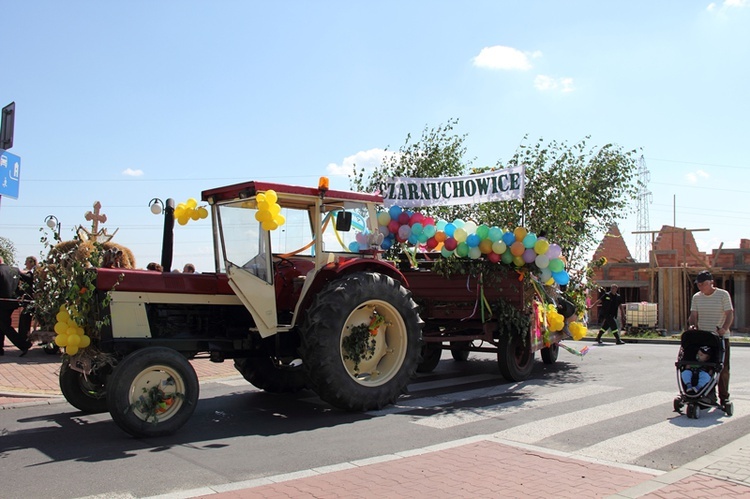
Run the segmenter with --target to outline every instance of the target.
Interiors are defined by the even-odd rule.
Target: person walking
[[[37,259],[33,256],[28,256],[25,261],[25,268],[20,271],[21,290],[25,301],[24,308],[20,316],[18,331],[22,338],[29,338],[33,316],[27,302],[33,300],[34,275],[37,267]]]
[[[598,344],[602,344],[602,335],[611,330],[618,346],[624,344],[620,337],[619,333],[618,316],[620,315],[623,302],[622,298],[617,292],[619,287],[615,284],[612,284],[609,291],[602,295],[591,307],[592,308],[601,302],[602,307],[602,320],[599,332],[596,339]]]
[[[730,344],[728,332],[734,318],[734,311],[729,293],[725,289],[715,288],[712,274],[708,271],[701,271],[697,277],[695,283],[699,291],[693,295],[688,322],[689,329],[695,329],[703,331],[716,332],[724,341],[724,365],[717,384],[720,404],[723,408],[729,400],[730,358]]]
[[[13,312],[18,306],[18,302],[16,299],[20,277],[20,271],[15,267],[11,267],[5,263],[3,257],[0,256],[0,355],[4,355],[4,342],[6,335],[15,346],[21,350],[21,356],[25,356],[32,344],[27,339],[22,337],[12,326],[11,321]]]

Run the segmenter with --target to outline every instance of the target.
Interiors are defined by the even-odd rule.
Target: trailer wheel
[[[306,388],[308,384],[307,376],[302,366],[297,367],[277,366],[270,356],[266,357],[238,358],[234,363],[236,369],[241,373],[244,378],[254,386],[265,391],[272,393],[294,393]]]
[[[454,360],[458,362],[465,362],[468,360],[470,352],[468,348],[471,344],[471,342],[451,342],[451,353]]]
[[[410,292],[397,281],[384,274],[372,272],[356,272],[331,282],[318,294],[307,313],[303,327],[302,342],[303,365],[316,392],[323,400],[343,410],[362,411],[380,408],[395,401],[405,390],[416,369],[420,354],[422,322]],[[376,313],[386,321],[372,338],[375,342],[373,354],[361,359],[356,369],[353,360],[345,358],[344,341],[351,333],[352,328],[369,323]]]
[[[541,355],[542,361],[546,364],[554,364],[558,357],[560,348],[558,342],[547,347],[541,349]]]
[[[61,365],[59,376],[59,383],[62,394],[69,403],[78,409],[85,413],[94,414],[107,412],[107,402],[106,377],[108,373],[102,372],[93,372],[85,376],[80,372],[75,370],[70,367],[69,359],[66,358]]]
[[[192,366],[184,356],[173,349],[162,347],[148,347],[134,352],[127,357],[115,368],[109,384],[110,388],[107,398],[109,411],[113,419],[121,429],[136,437],[152,437],[172,434],[185,424],[192,414],[196,406],[199,394],[198,378]]]
[[[533,368],[534,362],[534,352],[532,352],[527,342],[523,342],[525,337],[521,334],[512,334],[509,339],[506,335],[499,339],[498,362],[499,369],[504,378],[510,381],[522,381],[528,378]]]
[[[436,368],[440,361],[442,353],[442,348],[440,344],[434,343],[427,343],[422,346],[421,351],[421,360],[418,365],[416,371],[419,373],[430,373]]]

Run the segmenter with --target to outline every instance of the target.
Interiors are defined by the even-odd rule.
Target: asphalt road
[[[749,433],[750,425],[750,348],[733,348],[732,394],[736,413],[730,419],[719,411],[705,411],[697,421],[672,412],[672,400],[678,391],[674,365],[678,345],[590,345],[590,351],[583,359],[561,350],[557,364],[547,366],[538,360],[529,381],[509,384],[499,375],[493,355],[473,353],[468,362],[454,362],[447,351],[435,372],[419,376],[396,406],[361,414],[343,413],[320,401],[311,391],[285,397],[258,392],[241,378],[203,384],[199,405],[189,423],[174,436],[147,440],[134,439],[119,429],[107,415],[85,416],[65,402],[0,411],[0,479],[3,497],[143,497],[309,469],[419,448],[461,438],[499,432],[509,440],[637,466],[668,471]]]

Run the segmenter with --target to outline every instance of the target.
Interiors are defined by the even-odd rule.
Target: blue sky
[[[422,130],[458,118],[457,133],[468,134],[466,146],[477,167],[509,159],[525,138],[577,142],[588,136],[591,147],[612,143],[642,152],[650,174],[648,216],[651,231],[667,225],[711,230],[694,234],[701,250],[738,247],[741,238],[750,238],[748,136],[750,61],[750,1],[508,1],[254,2],[248,1],[4,2],[2,6],[3,77],[0,86],[0,106],[16,101],[15,142],[10,152],[23,159],[19,198],[0,199],[0,234],[14,241],[18,260],[43,250],[39,240],[46,215],[56,215],[66,240],[98,199],[110,233],[119,228],[114,240],[133,249],[139,266],[160,260],[162,220],[147,209],[151,198],[199,199],[201,190],[254,179],[315,186],[319,175],[330,175],[332,187],[347,189],[350,164],[377,165],[385,148],[397,150],[409,133],[418,137]],[[210,222],[203,220],[176,227],[174,267],[191,261],[202,271],[213,270]],[[620,228],[632,253],[636,253],[637,216],[624,213]]]

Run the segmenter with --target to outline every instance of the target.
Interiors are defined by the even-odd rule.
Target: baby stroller
[[[687,330],[681,336],[681,345],[677,360],[675,364],[678,384],[680,395],[674,399],[674,412],[682,413],[683,406],[687,405],[686,413],[688,418],[699,419],[700,409],[707,409],[713,407],[720,409],[728,416],[733,416],[733,402],[727,402],[725,406],[721,406],[716,399],[715,389],[720,374],[723,369],[724,351],[724,343],[722,338],[713,332],[696,330]],[[700,390],[688,392],[682,378],[683,371],[688,370],[693,372],[692,383],[695,387],[698,377],[698,371],[702,368],[708,368],[712,370],[710,379]],[[696,358],[698,351],[701,346],[709,346],[711,350],[711,357],[708,362],[698,362]]]

